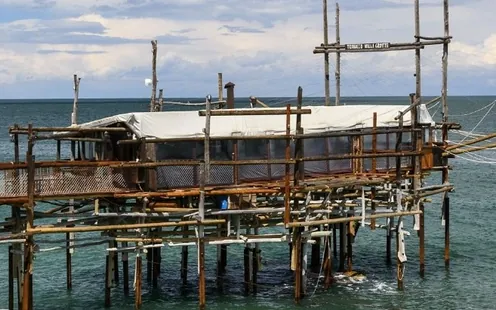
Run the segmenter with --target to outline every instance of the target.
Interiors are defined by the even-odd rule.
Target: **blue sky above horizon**
[[[312,49],[322,43],[322,0],[230,0],[105,0],[1,0],[0,5],[0,98],[70,98],[72,94],[72,75],[77,72],[82,78],[80,96],[85,98],[148,97],[151,90],[144,85],[144,79],[151,76],[151,39],[158,39],[158,69],[159,87],[164,89],[165,97],[202,97],[208,93],[217,94],[217,72],[223,72],[225,82],[235,82],[237,96],[294,96],[299,85],[307,96],[322,96],[324,92],[323,81],[323,56],[312,54]],[[496,0],[451,0],[451,34],[454,38],[450,47],[449,90],[450,95],[496,95],[496,30],[492,22]],[[410,51],[367,54],[344,54],[342,61],[342,96],[402,96],[414,91],[414,53]],[[386,41],[405,42],[413,40],[413,0],[347,0],[341,2],[341,39],[343,43]],[[422,51],[423,91],[424,95],[438,95],[441,87],[441,46],[427,48]],[[442,13],[442,0],[421,0],[421,31],[423,36],[441,36],[443,32]],[[330,41],[334,41],[334,1],[329,0]],[[331,94],[333,90],[334,55],[331,59]]]

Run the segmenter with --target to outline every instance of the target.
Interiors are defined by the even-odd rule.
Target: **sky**
[[[324,58],[322,54],[314,55],[312,50],[323,42],[322,0],[48,0],[0,0],[0,99],[19,98],[71,98],[73,94],[73,73],[81,76],[80,97],[91,98],[149,97],[151,91],[143,81],[151,76],[151,39],[158,40],[157,75],[166,98],[216,96],[217,92],[217,72],[223,72],[224,82],[234,82],[236,96],[295,96],[299,85],[303,87],[304,96],[324,96]],[[496,95],[496,28],[493,21],[496,4],[495,0],[450,0],[451,42],[449,60],[449,95]],[[413,92],[415,88],[414,51],[401,52],[342,54],[342,96],[401,96]],[[414,42],[414,19],[413,0],[346,0],[341,3],[341,43],[376,42]],[[424,95],[439,95],[441,88],[441,67],[442,45],[422,49],[422,83]],[[443,36],[443,0],[420,0],[421,32],[422,36]],[[335,41],[334,0],[329,0],[329,42]],[[331,55],[331,97],[334,93],[335,56]]]

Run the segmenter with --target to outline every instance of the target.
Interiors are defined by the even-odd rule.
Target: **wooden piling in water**
[[[135,266],[135,275],[134,279],[135,287],[135,310],[140,309],[142,302],[142,292],[141,294],[142,286],[142,259],[140,254],[138,253],[136,257]]]
[[[70,247],[71,243],[70,238],[71,240],[71,233],[66,233],[66,280],[67,290],[71,290],[72,288],[72,256]]]
[[[345,268],[346,248],[346,238],[345,223],[339,223],[339,251],[339,262],[338,271],[340,272],[344,272]]]
[[[106,255],[105,276],[105,302],[104,304],[106,308],[110,307],[111,305],[111,266],[113,262],[109,253]]]
[[[185,285],[187,284],[188,266],[188,246],[182,246],[181,253],[181,273],[182,284]],[[188,226],[183,226],[182,231],[183,229],[184,234],[183,238],[187,238]]]
[[[420,203],[420,211],[422,212],[419,216],[419,229],[418,233],[419,239],[419,250],[420,276],[424,278],[425,272],[425,222],[424,207],[423,203]]]
[[[13,246],[9,244],[8,251],[8,302],[8,308],[9,310],[13,310],[14,308],[14,269],[13,250]]]
[[[129,260],[128,253],[126,252],[122,252],[122,258],[121,256],[122,261],[123,279],[123,286],[124,294],[127,295],[129,294]],[[121,243],[122,247],[126,247],[128,246],[128,242],[127,241]]]

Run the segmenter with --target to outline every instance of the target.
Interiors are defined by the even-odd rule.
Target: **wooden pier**
[[[153,41],[151,112],[122,115],[77,125],[77,113],[80,79],[74,76],[75,96],[71,127],[53,128],[15,125],[10,128],[15,154],[12,162],[0,163],[0,205],[11,205],[12,215],[4,220],[0,242],[9,244],[9,308],[33,309],[33,299],[33,255],[45,246],[37,237],[43,234],[57,234],[62,237],[56,241],[66,253],[67,290],[74,289],[71,258],[76,248],[106,244],[105,278],[101,282],[106,295],[101,305],[111,306],[111,291],[121,287],[126,294],[134,295],[136,310],[142,305],[142,282],[144,277],[156,287],[164,261],[163,246],[181,246],[181,257],[175,257],[183,285],[188,282],[188,247],[197,247],[198,299],[201,309],[206,306],[205,250],[209,245],[217,248],[217,280],[220,284],[226,271],[228,245],[244,244],[243,261],[236,262],[244,271],[243,285],[246,292],[262,290],[257,285],[260,257],[266,243],[287,243],[289,247],[289,265],[294,274],[294,298],[297,303],[310,291],[307,286],[308,268],[323,271],[325,289],[332,285],[334,271],[353,271],[353,245],[359,226],[369,226],[371,233],[384,233],[386,262],[396,262],[398,289],[404,289],[407,240],[403,218],[413,217],[419,240],[419,274],[425,275],[425,237],[424,212],[432,195],[442,195],[445,236],[444,261],[449,266],[449,193],[453,188],[448,179],[448,158],[461,151],[447,143],[449,130],[455,125],[448,122],[447,82],[449,32],[448,1],[444,0],[444,35],[440,37],[421,37],[419,23],[419,1],[415,0],[415,40],[411,43],[375,43],[341,44],[339,32],[339,5],[336,9],[336,43],[328,43],[327,4],[324,0],[324,43],[313,50],[325,57],[325,104],[330,106],[329,71],[329,54],[336,53],[336,107],[307,107],[303,105],[303,88],[296,90],[296,105],[279,108],[256,108],[262,104],[253,96],[250,109],[234,109],[234,83],[224,84],[219,73],[217,102],[207,95],[203,110],[174,115],[191,119],[203,129],[175,133],[165,124],[161,134],[136,125],[136,120],[169,120],[162,89],[157,93],[156,63],[157,42]],[[374,107],[353,126],[319,128],[326,119],[317,119],[316,113],[345,113],[354,106],[340,106],[340,52],[383,52],[414,49],[416,68],[416,88],[402,107]],[[430,45],[443,45],[443,87],[439,98],[429,102],[422,100],[420,51]],[[42,140],[54,141],[53,160],[38,161],[35,156],[37,142]],[[442,123],[426,122],[427,105],[441,100],[443,109]],[[443,175],[439,185],[426,186],[423,181],[426,176],[439,171]],[[242,123],[254,124],[258,122],[270,127],[255,130],[251,127],[236,134]],[[27,152],[22,159],[20,152],[21,136],[27,136]],[[232,123],[232,132],[225,133],[219,129],[218,123],[229,129]],[[134,257],[134,275],[129,274],[131,257]],[[87,232],[101,232],[100,237],[86,237]],[[41,204],[54,206],[41,212],[37,207]],[[119,276],[119,255],[122,263],[122,280]],[[134,293],[130,293],[130,282],[134,277]],[[479,138],[464,144],[469,145],[485,140]],[[441,141],[436,140],[437,130],[441,130]]]

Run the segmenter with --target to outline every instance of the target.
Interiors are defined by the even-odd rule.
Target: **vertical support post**
[[[164,102],[163,93],[163,89],[159,89],[158,105],[156,111],[159,112],[157,111],[162,111],[163,109]]]
[[[188,246],[182,246],[181,253],[181,274],[182,284],[185,285],[187,284],[188,266]],[[183,237],[186,238],[188,237],[187,233],[188,229],[188,226],[183,226],[182,230],[184,234]]]
[[[325,248],[324,253],[324,283],[325,289],[327,289],[332,285],[333,279],[332,273],[333,269],[333,256],[332,252],[333,252],[331,245],[331,238],[326,236],[324,244]],[[330,229],[329,226],[328,229]]]
[[[160,266],[160,256],[161,248],[159,247],[155,247],[157,248],[152,248],[152,254],[153,252],[152,259],[152,264],[153,268],[152,275],[152,284],[155,289],[158,285],[158,281]]]
[[[294,245],[294,249],[293,249],[295,257],[295,292],[294,290],[295,298],[295,302],[298,304],[302,297],[302,245],[301,228],[298,227],[294,229],[294,239],[293,241]]]
[[[252,290],[254,294],[256,294],[258,289],[257,284],[257,276],[259,264],[260,247],[258,243],[255,243],[253,248],[252,263]],[[258,227],[254,227],[254,235],[258,235],[259,230]]]
[[[336,224],[332,224],[332,250],[334,258],[337,258],[337,243]]]
[[[227,104],[227,108],[230,109],[234,109],[235,105],[234,90],[235,84],[231,82],[228,82],[224,87],[227,91],[227,99],[226,97]]]
[[[211,97],[209,94],[206,101],[206,116],[204,132],[205,133],[204,148],[204,159],[200,165],[200,189],[199,212],[199,221],[200,221],[198,229],[198,256],[199,278],[199,307],[204,308],[206,304],[206,293],[205,270],[205,255],[204,232],[204,227],[202,223],[205,217],[205,186],[209,179],[210,157],[210,147],[209,143],[210,129],[211,105]]]
[[[134,279],[135,285],[135,309],[139,309],[141,307],[142,301],[141,291],[142,287],[142,260],[140,252],[140,250],[137,251],[139,251],[136,257],[135,268],[135,281]]]
[[[345,269],[345,263],[346,249],[345,244],[346,246],[346,240],[345,223],[339,223],[339,235],[340,239],[339,244],[339,264],[338,271],[342,273]]]
[[[324,53],[324,59],[325,81],[325,104],[326,106],[330,105],[330,95],[329,74],[329,55],[328,53]],[[328,17],[327,0],[323,0],[323,19],[324,41],[324,46],[328,46],[329,42],[328,37]]]
[[[147,266],[147,281],[149,284],[152,280],[152,276],[153,266],[152,257],[153,251],[152,253],[152,248],[146,250]]]
[[[108,253],[106,256],[105,279],[105,307],[107,308],[111,306],[111,269],[112,261],[111,257]]]
[[[129,294],[129,262],[128,253],[124,251],[122,254],[122,258],[123,274],[123,286],[124,294],[127,295]],[[127,247],[128,245],[128,243],[126,242],[122,242],[122,247]]]
[[[422,212],[419,216],[419,230],[418,234],[419,238],[419,254],[420,272],[420,276],[424,278],[425,272],[425,222],[424,211],[424,207],[423,203],[420,203],[419,207],[421,212]]]
[[[152,49],[152,91],[150,104],[149,111],[152,112],[156,111],[156,100],[157,80],[156,69],[157,49],[157,40],[153,40],[151,41]]]
[[[347,236],[346,234],[347,240],[346,242],[347,246],[347,251],[346,255],[347,261],[347,269],[350,273],[351,272],[353,267],[353,246],[352,248],[353,242],[353,236],[354,232],[353,223],[349,221],[346,225],[347,229]],[[348,217],[351,215],[349,214],[346,216]]]
[[[387,229],[386,234],[387,232],[386,239],[386,263],[390,266],[392,262],[391,257],[391,246],[392,232],[394,225],[394,219],[392,216],[391,218],[387,218]]]
[[[289,161],[291,158],[290,150],[291,152],[290,143],[290,126],[291,106],[289,103],[286,107],[286,132],[287,140],[286,138],[285,159],[286,162],[285,167],[285,188],[284,203],[285,207],[284,216],[284,223],[286,228],[290,221],[290,211],[291,213],[290,206],[290,166]]]
[[[246,244],[244,248],[244,257],[243,255],[244,261],[244,290],[245,294],[249,294],[252,285],[251,280],[251,269],[250,271],[251,263],[252,250],[250,244]]]
[[[66,233],[66,270],[67,290],[71,290],[72,288],[72,255],[70,247],[72,243],[71,240],[71,233]]]
[[[27,163],[28,177],[27,192],[28,198],[28,202],[26,210],[26,231],[34,227],[34,212],[35,170],[33,150],[34,144],[34,137],[32,128],[32,124],[29,124],[28,131],[28,148],[26,156]],[[28,310],[33,309],[32,275],[33,269],[33,251],[34,243],[32,235],[28,235],[26,239],[24,250],[24,275],[22,301],[22,310]]]
[[[340,101],[341,81],[341,77],[340,73],[341,65],[341,54],[338,50],[338,52],[336,52],[336,65],[335,72],[336,88],[335,105],[340,105]],[[340,3],[336,2],[336,26],[335,24],[336,30],[336,44],[340,46],[340,9],[339,4]]]
[[[223,95],[223,75],[222,73],[218,73],[218,101],[220,102],[224,100]],[[223,108],[224,104],[223,103],[219,103],[219,107],[222,108]]]
[[[9,244],[8,251],[8,302],[8,308],[9,310],[13,310],[14,308],[14,270],[13,255],[12,250],[13,252],[13,246]]]
[[[78,78],[77,74],[74,74],[74,94],[73,111],[71,115],[71,123],[72,125],[76,125],[77,123],[77,111],[78,107],[79,87],[81,78]]]
[[[447,145],[448,135],[448,129],[447,125],[448,119],[448,100],[447,96],[448,70],[448,48],[450,31],[449,26],[449,0],[444,0],[443,10],[444,12],[444,37],[442,64],[442,123],[443,121],[442,130],[442,139],[445,146]],[[445,267],[449,269],[450,261],[450,252],[449,211],[449,196],[447,191],[444,196],[443,206],[444,210],[445,244],[444,255]],[[442,177],[443,184],[449,183],[448,158],[444,158]]]

